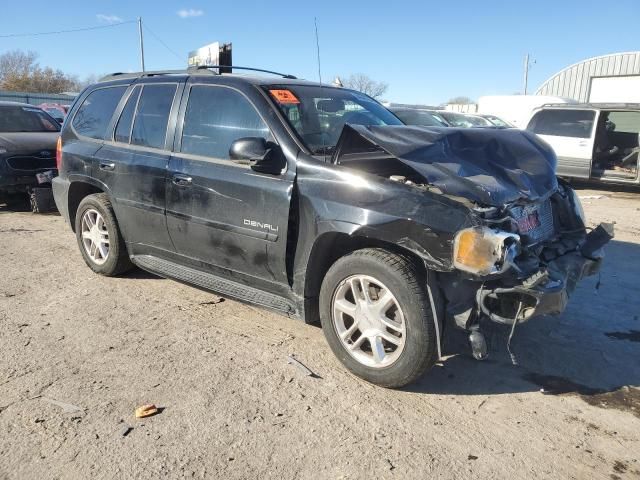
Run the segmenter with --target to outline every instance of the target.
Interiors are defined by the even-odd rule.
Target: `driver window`
[[[229,159],[229,148],[234,141],[243,137],[261,137],[268,141],[272,139],[269,129],[250,102],[239,92],[227,87],[196,85],[191,88],[185,115],[182,137],[181,152],[227,160]]]

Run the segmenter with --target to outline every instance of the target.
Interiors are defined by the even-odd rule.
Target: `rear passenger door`
[[[534,132],[549,144],[558,156],[557,175],[562,176],[585,178],[590,178],[593,154],[596,119],[596,111],[583,109],[553,109],[540,110],[530,120],[527,130]]]
[[[190,259],[194,265],[211,269],[242,282],[245,276],[262,279],[266,282],[286,282],[285,255],[290,199],[293,182],[293,172],[284,172],[280,175],[261,174],[254,171],[248,165],[234,162],[229,159],[229,149],[234,140],[244,137],[261,137],[274,142],[274,136],[254,105],[244,93],[230,86],[210,84],[195,84],[188,87],[188,98],[181,110],[174,155],[170,160],[167,183],[167,222],[170,235],[177,252]]]
[[[135,254],[147,253],[151,249],[174,251],[166,228],[165,207],[165,188],[166,170],[170,156],[170,148],[173,130],[167,127],[174,124],[168,121],[177,111],[179,83],[139,83],[131,89],[119,116],[114,125],[112,138],[98,153],[98,165],[96,174],[111,190],[115,213],[126,240],[130,245],[130,253]]]

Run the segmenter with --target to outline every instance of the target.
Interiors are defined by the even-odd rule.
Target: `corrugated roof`
[[[564,69],[551,77],[536,91],[536,95],[558,96],[572,98],[580,102],[588,102],[591,81],[592,77],[640,75],[640,51],[634,52],[624,52],[594,57],[574,64]]]

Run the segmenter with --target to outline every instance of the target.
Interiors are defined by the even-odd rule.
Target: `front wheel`
[[[341,362],[354,374],[372,383],[386,387],[400,387],[415,381],[436,362],[436,343],[434,322],[426,289],[426,277],[410,258],[381,249],[362,249],[340,258],[328,271],[323,281],[320,294],[320,313],[323,331],[332,350]]]

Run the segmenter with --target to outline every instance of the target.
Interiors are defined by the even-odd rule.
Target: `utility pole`
[[[141,17],[138,17],[139,40],[140,50],[141,66],[142,72],[145,72],[144,48],[143,40],[142,21]]]
[[[535,59],[532,63],[530,60],[530,56],[528,53],[525,55],[524,68],[524,83],[523,94],[527,96],[528,80],[528,75],[529,69],[531,64],[536,64]]]

